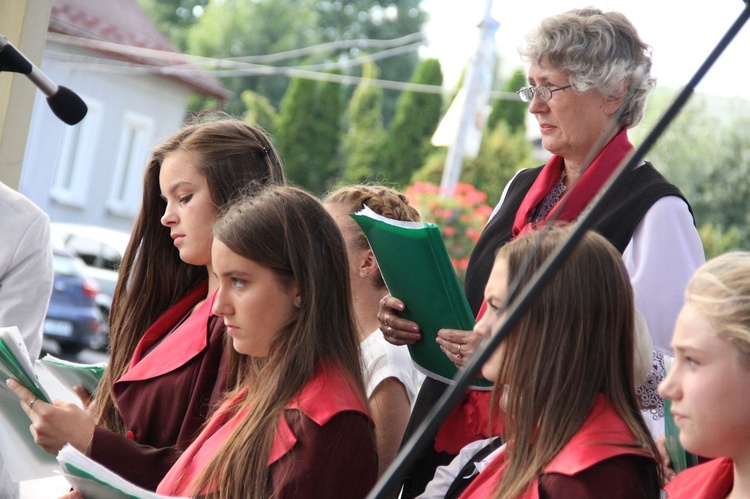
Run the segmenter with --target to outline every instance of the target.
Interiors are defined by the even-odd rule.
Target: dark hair
[[[282,283],[296,283],[302,303],[295,317],[275,338],[268,359],[259,359],[245,356],[233,351],[230,355],[243,357],[246,361],[236,372],[230,372],[230,381],[234,380],[235,390],[248,389],[248,395],[240,405],[226,410],[234,412],[248,408],[247,416],[194,484],[195,492],[217,488],[208,495],[224,498],[268,496],[271,484],[266,462],[279,417],[285,406],[313,377],[323,360],[334,363],[346,373],[355,391],[367,405],[359,355],[359,345],[350,296],[350,285],[345,244],[337,225],[318,200],[303,190],[291,187],[268,188],[256,197],[243,199],[232,205],[214,226],[214,237],[238,255],[271,269]]]
[[[499,378],[509,382],[502,387],[506,398],[506,438],[514,443],[508,446],[506,470],[497,488],[497,497],[515,497],[525,490],[581,427],[591,411],[599,394],[603,394],[633,434],[637,445],[658,460],[658,451],[641,414],[633,377],[635,312],[632,288],[620,254],[605,238],[594,232],[587,232],[554,276],[539,292],[528,312],[523,315],[507,338]],[[530,233],[502,247],[495,260],[507,261],[509,286],[518,279],[521,288],[529,283],[535,272],[571,232],[571,227]],[[656,498],[661,485],[660,471],[655,462],[651,483]],[[493,408],[497,406],[500,396],[499,383],[493,393]]]
[[[205,176],[212,201],[218,210],[250,186],[284,185],[285,177],[279,155],[262,129],[234,119],[223,120],[187,125],[154,150],[145,170],[141,208],[134,225],[131,238],[123,258],[113,299],[110,318],[110,362],[97,392],[93,408],[99,425],[124,434],[126,429],[112,398],[111,391],[114,384],[126,371],[139,340],[154,321],[199,283],[208,277],[205,267],[193,266],[183,262],[169,237],[169,230],[162,225],[161,218],[166,208],[166,202],[161,195],[159,177],[162,163],[167,155],[176,151],[184,151],[195,156],[198,171]]]

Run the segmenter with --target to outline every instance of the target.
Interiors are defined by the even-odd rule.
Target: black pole
[[[539,291],[554,274],[586,232],[593,226],[595,220],[602,214],[617,188],[624,180],[625,174],[635,168],[678,114],[702,79],[750,17],[750,0],[745,0],[745,7],[737,19],[649,133],[641,144],[615,173],[602,190],[601,195],[588,212],[576,225],[570,235],[546,261],[508,309],[506,319],[487,341],[486,345],[475,352],[466,368],[460,371],[454,380],[455,384],[446,391],[399,453],[369,494],[367,499],[378,499],[386,497],[389,491],[395,490],[403,475],[412,464],[418,452],[431,443],[439,427],[462,398],[472,381],[500,343],[508,334],[519,318],[524,314]]]

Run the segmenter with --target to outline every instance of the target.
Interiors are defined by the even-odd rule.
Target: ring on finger
[[[460,343],[458,346],[457,355],[460,359],[462,357],[461,350],[462,345]]]
[[[33,409],[33,406],[38,399],[39,401],[38,397],[34,397],[33,399],[28,405],[30,409]]]

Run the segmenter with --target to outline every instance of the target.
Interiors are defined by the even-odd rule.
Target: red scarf
[[[573,187],[564,193],[557,205],[545,217],[542,221],[535,223],[531,221],[534,209],[539,205],[559,180],[564,160],[562,156],[554,155],[546,164],[530,189],[527,193],[516,214],[512,230],[513,239],[539,226],[552,219],[569,222],[576,220],[580,214],[592,200],[623,160],[633,149],[627,135],[627,130],[623,129],[604,147],[583,173]]]

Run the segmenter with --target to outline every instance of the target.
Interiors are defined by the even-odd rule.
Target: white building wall
[[[181,127],[186,111],[190,89],[168,78],[145,73],[128,72],[95,63],[102,55],[98,53],[52,42],[48,42],[41,68],[55,83],[68,87],[87,101],[92,102],[92,112],[78,125],[92,146],[90,169],[81,181],[84,185],[76,185],[76,199],[67,199],[54,193],[55,171],[62,151],[67,125],[55,117],[41,92],[36,95],[20,182],[19,190],[49,214],[52,221],[90,224],[129,230],[139,207],[142,175],[137,175],[138,183],[136,201],[126,209],[111,210],[106,207],[114,171],[121,134],[126,116],[136,115],[148,118],[153,125],[150,131],[149,146],[144,152],[140,164],[145,167],[150,149],[163,141]]]

